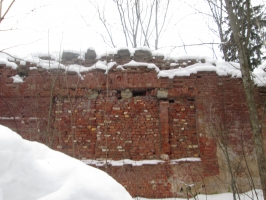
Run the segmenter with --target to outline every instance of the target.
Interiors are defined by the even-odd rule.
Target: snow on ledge
[[[145,66],[150,69],[155,69],[156,72],[160,72],[160,70],[156,65],[152,63],[138,62],[137,62],[133,60],[131,60],[131,61],[123,65],[116,66],[118,67],[116,68],[121,68],[123,70],[125,69],[122,67],[134,67]]]
[[[261,65],[254,69],[252,74],[254,79],[255,84],[260,87],[266,86],[266,60],[265,62],[261,64]]]
[[[145,66],[150,69],[154,69],[158,74],[158,78],[163,77],[172,79],[175,77],[189,76],[192,74],[196,74],[199,72],[209,71],[216,72],[218,76],[230,76],[233,78],[241,78],[242,76],[240,69],[240,65],[238,63],[221,61],[212,58],[201,56],[186,55],[184,56],[172,57],[168,57],[164,59],[166,63],[169,63],[170,67],[174,67],[177,69],[161,70],[153,63],[139,62],[132,60],[126,64],[117,66],[116,69],[126,70],[122,67],[138,67]],[[75,64],[68,65],[64,65],[57,61],[50,60],[50,61],[39,58],[40,54],[32,54],[23,60],[22,60],[20,64],[25,66],[25,62],[34,63],[39,67],[47,69],[63,69],[67,71],[75,71],[82,80],[85,78],[81,74],[81,72],[87,72],[92,70],[97,69],[103,70],[106,75],[112,67],[116,65],[116,62],[98,61],[93,65],[89,67],[84,66]],[[255,68],[252,73],[252,77],[256,85],[260,87],[266,86],[266,62]],[[9,67],[16,69],[17,67],[16,63],[12,62],[12,57],[5,54],[0,54],[0,63]],[[163,55],[159,52],[150,50],[146,47],[142,47],[134,49],[127,48],[123,47],[112,50],[114,54],[120,49],[128,49],[132,55],[136,50],[148,50],[152,52],[152,56],[159,55]],[[23,82],[22,78],[18,76],[13,77],[14,83],[21,83]],[[36,67],[30,67],[30,70],[36,70]],[[192,64],[192,60],[194,60],[198,63]],[[184,66],[182,67],[176,68],[180,65]]]
[[[10,68],[16,69],[17,68],[17,64],[13,62],[11,62],[7,59],[10,57],[6,56],[2,56],[1,54],[0,60],[0,64],[2,65],[6,65],[8,67],[12,67]]]
[[[211,71],[216,72],[218,76],[226,76],[230,75],[232,77],[237,78],[241,78],[242,76],[241,72],[239,68],[239,65],[226,62],[216,61],[217,62],[198,63],[185,67],[180,67],[176,69],[166,70],[162,70],[158,73],[158,77],[167,77],[171,79],[172,79],[176,76],[189,76],[192,74],[197,74],[198,72],[205,71]],[[170,66],[176,66],[179,64],[177,63],[171,63]]]
[[[24,82],[22,77],[20,77],[17,73],[17,75],[10,77],[13,79],[13,83],[23,83]]]
[[[118,161],[112,160],[107,160],[108,165],[117,166],[130,165],[134,166],[151,165],[155,165],[165,163],[165,161],[161,160],[142,160],[136,161],[128,159],[123,159],[125,160],[116,160]],[[180,162],[200,162],[201,160],[201,158],[191,157],[193,158],[188,158],[174,159],[169,161],[169,164],[176,164]],[[85,164],[99,166],[103,166],[106,164],[106,160],[96,160],[89,159],[81,161],[85,163]]]

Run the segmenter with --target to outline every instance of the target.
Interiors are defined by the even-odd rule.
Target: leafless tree
[[[250,70],[251,68],[250,63],[250,59],[248,51],[248,46],[250,37],[251,29],[251,20],[250,16],[251,10],[250,0],[236,0],[238,1],[225,0],[225,7],[229,17],[230,24],[237,47],[240,66],[245,94],[247,102],[249,112],[249,116],[251,124],[253,136],[255,149],[258,165],[261,185],[263,192],[264,199],[266,199],[266,160],[263,142],[262,130],[262,126],[261,121],[258,114],[257,107],[255,100],[254,91],[254,83],[252,79]],[[238,15],[240,9],[242,9],[241,12],[246,12],[248,25],[246,29],[239,29],[244,22],[243,17]]]
[[[170,4],[170,0],[162,1],[164,0],[150,0],[146,1],[138,0],[130,1],[132,0],[113,0],[117,9],[119,18],[120,26],[121,30],[124,37],[126,46],[131,46],[135,48],[139,46],[145,46],[149,47],[154,46],[155,50],[159,48],[159,42],[165,29],[167,22],[168,9]],[[96,10],[99,19],[103,25],[107,33],[108,37],[108,45],[112,47],[116,47],[114,39],[113,30],[114,26],[107,18],[105,11],[105,3],[103,6],[103,10],[101,10],[97,2],[90,0],[90,2]],[[107,42],[106,38],[101,33],[101,37]],[[154,41],[154,45],[151,45],[152,41]]]
[[[221,49],[223,53],[223,58],[224,56],[225,61],[228,61],[228,57],[224,46],[223,44],[226,42],[225,40],[223,27],[223,23],[225,12],[223,1],[224,0],[211,1],[213,0],[207,0],[207,2],[209,6],[212,16],[214,21],[217,26],[218,34],[221,41]]]

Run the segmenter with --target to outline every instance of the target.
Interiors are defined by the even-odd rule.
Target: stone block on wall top
[[[152,55],[151,51],[142,49],[138,49],[140,50],[136,50],[134,54],[134,60],[136,61],[140,61],[144,62],[152,60]]]
[[[44,60],[54,60],[51,56],[47,55],[42,55],[38,57],[41,59]]]
[[[88,61],[94,61],[96,58],[96,54],[95,50],[91,49],[88,49],[86,53],[85,54],[85,60]]]
[[[130,51],[127,49],[120,49],[116,52],[118,53],[114,55],[114,59],[117,60],[130,60]]]
[[[72,52],[64,51],[62,55],[62,61],[71,61],[78,58],[79,56],[79,54],[77,53]]]

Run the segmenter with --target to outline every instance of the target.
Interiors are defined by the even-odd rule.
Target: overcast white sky
[[[10,48],[7,52],[12,52],[20,54],[39,52],[48,52],[48,46],[51,51],[60,51],[60,48],[79,51],[80,50],[85,50],[89,47],[94,47],[97,52],[102,52],[111,49],[103,41],[99,33],[107,34],[106,33],[96,14],[95,10],[88,0],[16,0],[7,17],[0,25],[0,30],[11,29],[15,29],[10,31],[0,31],[0,50]],[[179,46],[183,44],[192,44],[204,42],[219,42],[219,39],[212,34],[207,26],[215,26],[207,17],[199,14],[195,14],[195,9],[186,4],[190,3],[200,10],[208,10],[203,0],[172,0],[168,16],[172,17],[164,34],[160,41],[159,45],[166,53],[170,53],[168,46]],[[173,53],[180,55],[187,54],[213,56],[213,50],[208,47],[196,46],[184,48],[182,47],[176,48]],[[118,13],[114,5],[113,0],[97,0],[100,6],[106,1],[105,12],[107,20],[115,26],[119,24],[118,18]],[[126,46],[120,29],[114,29],[113,35],[117,46]],[[3,0],[3,13],[11,1],[12,0]],[[265,0],[257,0],[260,2],[265,3]],[[11,49],[10,47],[20,45]]]

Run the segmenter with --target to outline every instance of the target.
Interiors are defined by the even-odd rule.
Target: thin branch
[[[37,39],[39,40],[36,40],[30,43],[26,43],[12,46],[4,49],[0,50],[0,52],[3,52],[9,49],[21,46],[32,44],[41,40],[42,39]]]
[[[183,44],[184,50],[187,55],[186,46],[181,36],[180,35],[179,33],[179,37],[181,41]]]
[[[160,30],[159,33],[158,37],[160,36],[166,20],[166,18],[168,11],[170,0],[168,0],[167,3],[166,9],[164,14],[164,18],[162,19],[164,19]],[[158,38],[158,39],[159,39],[160,38]]]
[[[111,31],[107,26],[104,14],[101,15],[101,14],[98,4],[94,5],[96,4],[93,4],[90,0],[90,2],[94,7],[96,10],[98,14],[98,17],[102,23],[106,30],[109,37],[111,43],[114,49],[116,47],[114,43]]]
[[[216,43],[210,42],[208,43],[203,43],[189,44],[180,45],[174,46],[167,46],[161,47],[158,49],[166,48],[167,47],[174,48],[185,47],[190,46],[194,46],[209,45],[220,45],[225,43],[220,42]]]
[[[126,26],[124,15],[124,13],[122,9],[121,7],[120,9],[120,6],[116,0],[116,2],[117,8],[119,12],[120,19],[123,31],[126,42],[127,47],[128,45],[128,36]]]
[[[251,32],[251,25],[252,27],[251,22],[251,14],[250,1],[248,0],[246,2],[247,6],[246,4],[247,10],[247,33],[245,41],[245,48],[247,48],[249,43]]]
[[[9,11],[13,4],[14,4],[15,0],[13,0],[6,11],[2,17],[1,16],[0,14],[0,24],[2,22],[6,15]],[[2,2],[3,0],[1,2],[1,10],[2,8]],[[0,13],[1,15],[1,11]]]

